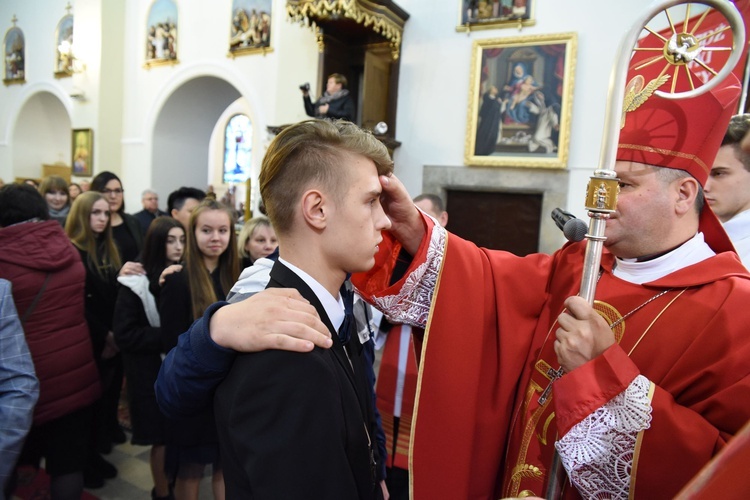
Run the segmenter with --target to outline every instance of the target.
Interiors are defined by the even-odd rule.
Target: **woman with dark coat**
[[[95,405],[95,424],[92,430],[96,447],[92,447],[89,466],[84,473],[84,480],[89,487],[117,474],[116,469],[99,455],[98,451],[105,452],[112,443],[112,417],[116,418],[117,401],[112,415],[111,400],[116,392],[118,399],[122,380],[122,366],[112,327],[115,303],[117,295],[117,274],[120,267],[120,255],[112,237],[109,202],[100,192],[90,191],[78,196],[72,206],[66,225],[66,233],[79,252],[86,271],[85,302],[85,312],[93,347],[95,359],[99,370],[103,393],[102,397]]]
[[[151,471],[154,482],[152,498],[170,498],[169,482],[165,469],[166,422],[157,405],[154,386],[161,365],[162,345],[159,314],[157,307],[159,294],[158,279],[163,269],[169,265],[178,263],[182,260],[185,244],[185,230],[180,222],[170,217],[158,217],[152,222],[146,235],[141,262],[147,274],[143,275],[120,276],[118,280],[122,285],[119,290],[114,315],[114,331],[116,343],[122,352],[125,371],[132,429],[132,445],[151,445],[150,459]]]
[[[233,211],[215,200],[207,198],[192,212],[187,233],[187,245],[184,269],[167,276],[161,293],[159,308],[163,348],[166,353],[177,344],[177,337],[188,329],[193,322],[202,316],[208,306],[219,300],[223,300],[239,275],[239,271]],[[212,407],[197,415],[183,420],[171,422],[167,454],[168,469],[176,473],[175,496],[181,499],[197,499],[201,480],[206,465],[211,464],[213,468],[213,490],[215,499],[224,500],[224,484],[218,446],[218,438]]]

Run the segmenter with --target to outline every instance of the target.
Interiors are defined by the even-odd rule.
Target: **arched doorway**
[[[71,118],[65,106],[55,94],[45,91],[40,91],[30,96],[20,109],[12,133],[12,170],[14,178],[32,178],[37,179],[42,177],[42,164],[50,164],[61,163],[69,166],[71,161]],[[6,179],[7,182],[14,179]]]
[[[224,80],[211,76],[202,76],[187,81],[176,89],[166,100],[155,121],[153,130],[152,169],[151,187],[165,196],[181,186],[187,186],[205,189],[209,183],[209,171],[210,139],[218,120],[229,106],[241,96],[240,92],[231,84]]]

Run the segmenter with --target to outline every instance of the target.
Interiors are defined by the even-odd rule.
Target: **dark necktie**
[[[353,292],[347,289],[345,282],[340,291],[344,305],[345,315],[344,319],[338,331],[338,335],[340,340],[343,345],[346,345],[350,339],[355,326],[355,321],[353,311]]]

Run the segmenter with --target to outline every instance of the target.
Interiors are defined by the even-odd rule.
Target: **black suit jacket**
[[[327,499],[374,499],[381,493],[372,476],[370,453],[374,448],[375,428],[359,340],[355,334],[345,350],[318,299],[305,282],[280,262],[275,262],[268,288],[295,288],[314,306],[332,334],[334,343],[331,349],[315,348],[310,354],[273,350],[238,355],[228,375],[217,390],[214,402],[225,479],[227,499],[291,499],[304,498]]]

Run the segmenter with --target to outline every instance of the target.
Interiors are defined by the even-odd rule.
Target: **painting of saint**
[[[73,33],[74,19],[73,15],[68,14],[62,18],[58,24],[56,32],[56,45],[55,76],[67,76],[73,74],[73,54],[72,50],[73,44]]]
[[[470,87],[470,107],[468,112],[465,160],[470,165],[564,167],[567,157],[576,37],[571,32],[557,35],[542,35],[474,41],[473,69]]]
[[[92,176],[93,147],[93,133],[91,129],[74,129],[72,135],[72,174],[79,176]]]
[[[272,0],[233,0],[230,33],[230,53],[257,52],[266,50],[270,47],[271,35],[272,5]]]
[[[158,64],[176,64],[178,56],[177,40],[178,28],[178,16],[177,7],[173,0],[155,0],[150,9],[147,24],[146,49],[146,66]]]
[[[20,28],[13,26],[6,34],[4,42],[4,63],[5,68],[4,79],[4,83],[21,83],[25,81],[25,42],[23,33]]]

